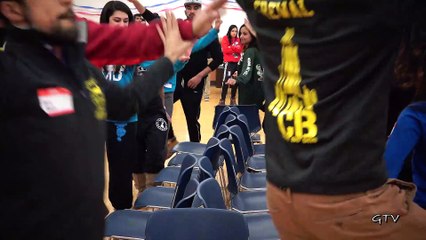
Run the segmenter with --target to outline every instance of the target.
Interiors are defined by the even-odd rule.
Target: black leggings
[[[107,124],[107,136],[106,147],[108,159],[109,173],[109,198],[113,207],[116,209],[122,209],[131,208],[133,199],[132,184],[132,170],[137,158],[137,153],[136,132],[137,124],[136,122],[120,124],[109,122]]]
[[[232,74],[237,70],[238,63],[236,62],[226,62],[225,65],[224,69],[222,85],[221,100],[225,100],[226,98],[227,93],[228,89],[228,85],[226,84],[225,84],[228,79],[231,78]],[[232,87],[231,85],[231,98],[235,99],[237,91],[237,85],[233,85]]]

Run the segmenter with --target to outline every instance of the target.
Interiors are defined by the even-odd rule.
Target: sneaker
[[[236,100],[235,98],[231,98],[230,105],[237,105]]]
[[[224,104],[225,106],[225,100],[223,100],[221,99],[218,104],[219,105],[223,106]]]

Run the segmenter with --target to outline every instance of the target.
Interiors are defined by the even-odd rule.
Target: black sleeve
[[[426,1],[424,0],[416,0],[414,4],[413,10],[413,14],[408,14],[412,16],[413,27],[412,30],[413,31],[412,36],[414,42],[419,43],[423,46],[426,42]]]
[[[402,27],[404,37],[404,41],[412,45],[417,45],[419,44],[424,45],[426,42],[426,0],[400,0],[396,6],[397,12],[396,17],[388,18],[387,17],[388,21],[398,22]]]
[[[145,11],[142,15],[142,16],[147,22],[151,22],[152,20],[159,19],[160,17],[157,13],[153,13],[149,10],[146,8],[145,7]]]
[[[124,121],[128,119],[137,112],[137,109],[145,109],[153,98],[157,96],[160,89],[169,78],[174,74],[173,63],[168,58],[164,57],[156,61],[145,74],[143,78],[135,78],[133,82],[124,88],[120,87],[116,84],[107,81],[99,70],[93,67],[91,69],[92,74],[95,76],[99,84],[105,95],[106,101],[106,106],[108,117],[109,119],[122,120]]]
[[[212,42],[212,43],[208,45],[208,50],[213,60],[208,66],[213,71],[221,64],[223,63],[223,54],[221,48],[221,46],[218,40],[219,39],[217,39]]]

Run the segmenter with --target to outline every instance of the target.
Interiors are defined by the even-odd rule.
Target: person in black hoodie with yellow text
[[[402,30],[408,25],[417,24],[422,31],[426,31],[426,2],[422,0],[291,0],[281,1],[259,0],[237,0],[246,13],[257,34],[258,44],[265,69],[264,82],[266,105],[265,117],[267,174],[267,196],[270,213],[282,239],[424,239],[426,235],[426,212],[413,202],[416,187],[410,183],[388,179],[383,156],[386,138],[386,127],[389,93],[396,56],[401,42]]]

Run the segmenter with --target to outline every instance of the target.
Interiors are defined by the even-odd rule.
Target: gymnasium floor
[[[214,114],[214,107],[218,104],[220,96],[221,89],[211,85],[210,90],[210,97],[209,101],[202,100],[201,107],[201,112],[199,121],[201,125],[201,132],[202,138],[201,142],[207,143],[208,139],[213,136],[213,130],[212,125]],[[176,137],[179,142],[185,141],[189,141],[185,117],[180,102],[174,103],[173,120],[173,126]],[[113,211],[113,207],[112,207],[107,195],[108,189],[108,178],[109,180],[107,161],[105,161],[105,183],[104,200],[105,204],[110,212]],[[229,90],[226,101],[226,104],[229,104],[230,91]],[[262,142],[264,142],[264,135],[263,131],[259,132],[261,136]],[[260,112],[261,122],[263,119],[263,114],[264,113]],[[134,188],[134,190],[134,197],[138,194]]]

